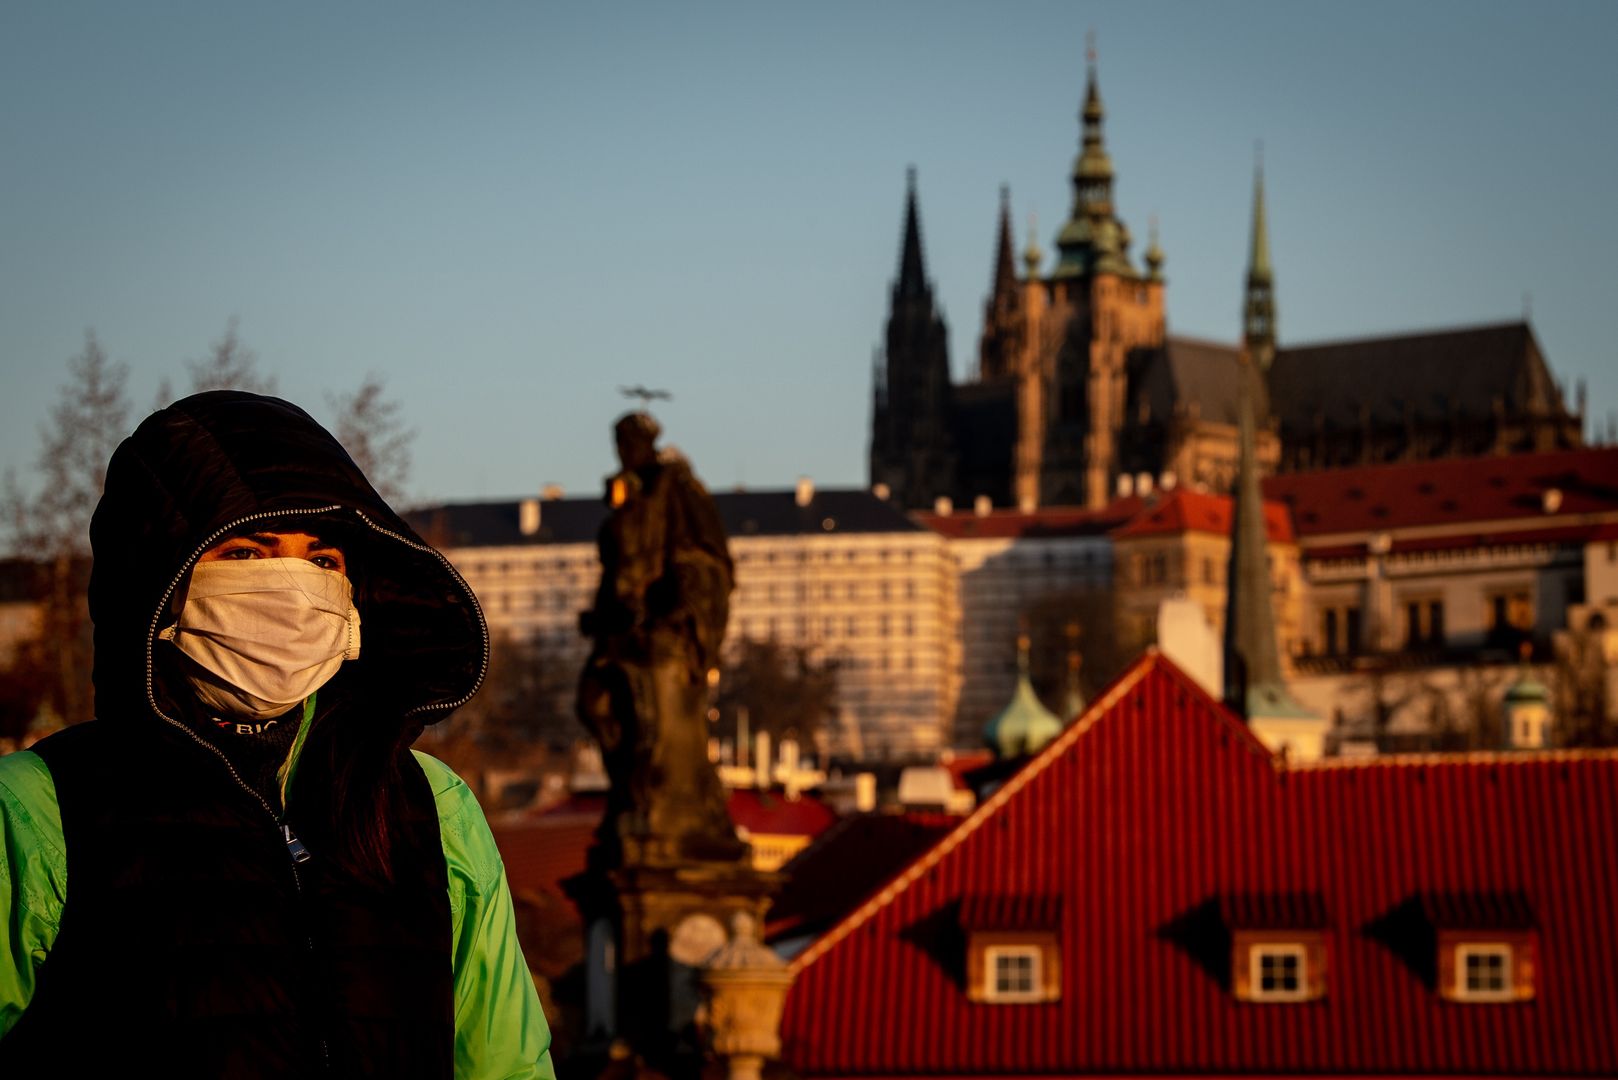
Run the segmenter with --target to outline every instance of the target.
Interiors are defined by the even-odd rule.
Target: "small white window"
[[[1496,1001],[1509,1000],[1513,997],[1512,950],[1508,944],[1466,944],[1457,946],[1455,971],[1456,983],[1456,997],[1463,1000],[1482,1001]]]
[[[1306,950],[1302,944],[1270,944],[1253,946],[1250,951],[1250,987],[1253,1000],[1276,1001],[1301,1000],[1307,997],[1308,988]]]
[[[1018,945],[1014,946],[989,946],[985,951],[986,999],[999,1002],[1038,1001],[1044,999],[1041,968],[1041,951],[1038,946]]]

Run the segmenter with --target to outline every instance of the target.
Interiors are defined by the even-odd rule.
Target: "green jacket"
[[[449,882],[454,979],[455,1069],[457,1078],[554,1078],[546,1020],[516,938],[513,907],[502,864],[486,821],[468,786],[440,761],[418,751],[416,755],[434,793]],[[26,751],[0,758],[0,1039],[20,1019],[34,992],[37,975],[56,938],[67,894],[66,857],[54,783],[42,759]]]

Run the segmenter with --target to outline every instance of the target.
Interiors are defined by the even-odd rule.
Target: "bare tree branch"
[[[274,377],[262,375],[257,368],[257,354],[241,343],[237,333],[238,323],[233,317],[227,325],[224,336],[212,344],[210,353],[206,359],[187,362],[193,393],[217,389],[231,389],[263,394],[273,394],[276,390]]]
[[[334,434],[380,494],[392,504],[403,497],[411,463],[410,446],[416,431],[404,426],[398,403],[386,397],[385,383],[381,375],[368,373],[358,389],[350,395],[327,394],[328,404],[335,414]]]
[[[68,379],[40,432],[40,453],[37,460],[38,494],[29,495],[10,473],[0,497],[13,552],[40,567],[44,580],[39,641],[28,645],[45,669],[45,699],[59,721],[73,723],[91,716],[91,641],[85,594],[89,563],[89,521],[103,489],[108,459],[127,432],[129,403],[126,393],[127,367],[109,362],[93,333],[87,333],[85,349],[68,362]]]

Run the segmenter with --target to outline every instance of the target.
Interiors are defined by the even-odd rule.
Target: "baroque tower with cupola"
[[[1163,259],[1154,241],[1141,268],[1130,259],[1131,232],[1114,212],[1113,169],[1103,138],[1104,114],[1092,49],[1081,117],[1081,143],[1072,173],[1072,211],[1056,238],[1055,264],[1044,270],[1045,256],[1032,238],[1022,254],[1020,276],[1013,244],[1010,194],[1002,187],[999,226],[977,363],[970,379],[951,387],[941,323],[922,269],[913,172],[910,179],[900,273],[892,295],[885,354],[878,360],[871,446],[871,479],[908,507],[929,507],[943,496],[962,504],[986,495],[994,505],[1029,507],[1052,504],[1102,505],[1110,498],[1119,470],[1117,436],[1126,412],[1130,357],[1141,350],[1161,347],[1164,340]]]

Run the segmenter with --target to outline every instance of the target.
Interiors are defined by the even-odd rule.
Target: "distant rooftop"
[[[1618,515],[1618,446],[1539,453],[1444,459],[1276,475],[1263,481],[1266,498],[1284,503],[1290,510],[1294,527],[1301,538],[1390,530],[1509,522],[1538,528],[1593,528],[1588,515]]]
[[[797,490],[713,492],[728,537],[734,540],[755,536],[785,536],[922,532],[922,528],[897,507],[864,489],[813,490],[805,505],[799,505]],[[520,529],[523,498],[471,503],[450,503],[422,508],[406,515],[411,525],[433,544],[446,548],[592,543],[609,510],[600,498],[571,497],[539,500],[539,528],[529,536]]]

